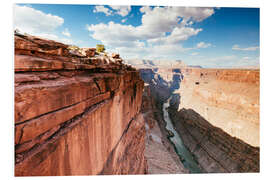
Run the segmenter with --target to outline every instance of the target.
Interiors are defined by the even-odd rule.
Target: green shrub
[[[106,51],[105,50],[105,49],[104,45],[100,44],[97,44],[96,46],[96,50],[98,53]]]
[[[79,50],[80,48],[78,46],[72,45],[67,47],[69,48],[67,49],[72,50]]]

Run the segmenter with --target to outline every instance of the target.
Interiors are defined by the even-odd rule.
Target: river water
[[[173,137],[169,137],[169,139],[174,146],[176,152],[180,158],[181,161],[185,167],[186,168],[192,173],[200,173],[201,171],[201,170],[198,165],[195,161],[192,155],[184,145],[181,138],[177,132],[174,128],[168,113],[167,109],[169,106],[170,97],[167,102],[163,104],[163,111],[164,119],[166,122],[166,129],[172,132],[174,135]]]

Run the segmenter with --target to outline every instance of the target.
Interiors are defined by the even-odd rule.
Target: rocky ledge
[[[67,45],[53,41],[15,33],[15,54],[14,58],[15,70],[15,121],[15,176],[46,175],[84,175],[107,174],[145,174],[147,169],[144,154],[144,138],[145,134],[144,121],[140,112],[141,100],[144,84],[136,70],[130,66],[124,64],[119,56],[109,56],[105,54],[97,55],[90,50],[86,53],[80,54],[70,51]]]

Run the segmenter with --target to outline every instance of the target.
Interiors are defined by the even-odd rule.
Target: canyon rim
[[[215,173],[260,173],[260,78],[259,55],[259,8],[232,8],[145,6],[73,5],[47,4],[14,4],[14,116],[15,176],[40,176],[162,174]]]

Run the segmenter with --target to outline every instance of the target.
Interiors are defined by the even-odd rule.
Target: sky
[[[75,5],[47,4],[14,4],[14,29],[19,29],[20,32],[58,41],[68,44],[76,45],[80,47],[96,47],[96,44],[104,44],[107,52],[114,52],[119,53],[122,58],[127,59],[168,60],[181,60],[188,65],[198,65],[208,68],[244,67],[255,66],[259,66],[259,55],[260,57],[259,38],[260,27],[259,20],[260,8],[217,8],[211,7],[205,8],[195,7],[139,6]]]

